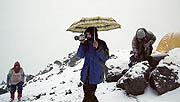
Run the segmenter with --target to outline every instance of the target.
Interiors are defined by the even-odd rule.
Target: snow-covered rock
[[[109,82],[116,82],[129,70],[127,69],[122,69],[118,67],[114,68],[112,70],[108,71],[107,77],[106,81]]]
[[[179,66],[171,65],[171,66],[167,66],[169,67],[165,66],[158,67],[151,73],[150,80],[150,86],[160,95],[172,90],[173,90],[179,87],[180,85],[180,83],[178,83],[178,79],[179,79],[177,75],[179,73],[177,72],[173,69],[171,69]],[[173,68],[168,68],[171,67]]]
[[[180,54],[180,48],[177,48],[172,50],[167,54],[170,56],[166,56],[163,60],[162,59],[159,63],[157,67],[151,74],[150,79],[150,86],[157,91],[158,95],[159,93],[160,95],[172,90],[173,90],[179,87],[180,85],[180,57],[179,52]]]
[[[0,95],[8,92],[8,89],[5,82],[3,80],[0,85]]]
[[[122,51],[117,51],[117,52],[110,55],[110,59],[106,62],[106,66],[108,67],[107,79],[105,80],[108,82],[117,82],[129,69],[128,64],[129,60],[128,62],[129,58],[129,50],[120,50]],[[125,55],[122,55],[123,54]]]
[[[140,95],[143,94],[145,89],[148,85],[148,80],[150,72],[150,69],[148,64],[146,60],[145,62],[142,62],[135,65],[124,74],[118,81],[116,86],[119,88],[121,88],[125,90],[128,94],[136,95]]]

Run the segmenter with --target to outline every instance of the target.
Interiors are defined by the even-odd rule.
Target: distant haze
[[[92,17],[97,16],[112,17],[123,27],[120,29],[112,30],[110,31],[98,32],[100,38],[106,41],[106,42],[111,52],[118,49],[131,49],[131,42],[132,38],[135,34],[136,30],[140,27],[144,27],[148,30],[150,30],[157,36],[157,40],[154,46],[155,50],[160,39],[167,33],[172,32],[180,31],[180,0],[0,0],[0,62],[0,70],[1,68],[0,76],[0,80],[5,80],[7,74],[9,69],[13,67],[13,65],[16,60],[20,61],[20,62],[26,73],[36,73],[41,69],[45,68],[48,63],[51,63],[57,59],[61,59],[69,53],[73,51],[76,51],[79,45],[79,42],[74,40],[74,36],[79,34],[65,31],[72,23],[81,19],[81,17]]]

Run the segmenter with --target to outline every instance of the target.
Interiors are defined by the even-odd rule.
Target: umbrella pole
[[[94,29],[94,41],[95,39],[95,27]]]

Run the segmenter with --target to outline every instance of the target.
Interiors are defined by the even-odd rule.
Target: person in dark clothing
[[[85,58],[84,64],[81,73],[81,80],[84,84],[83,85],[84,97],[83,102],[98,102],[98,100],[96,96],[95,97],[95,93],[97,86],[97,84],[100,84],[104,79],[104,73],[108,72],[107,71],[107,68],[105,64],[105,63],[109,58],[109,50],[106,44],[103,40],[101,40],[98,38],[97,29],[96,27],[88,27],[84,33],[85,34],[87,34],[87,40],[80,41],[80,44],[78,49],[77,56],[80,58]]]
[[[147,60],[152,53],[153,48],[152,46],[156,39],[156,36],[150,31],[148,31],[144,28],[139,28],[136,32],[136,34],[133,39],[132,42],[132,50],[133,48],[132,54],[133,54],[130,58],[130,64],[129,62],[128,66],[131,67],[137,63],[143,61]]]

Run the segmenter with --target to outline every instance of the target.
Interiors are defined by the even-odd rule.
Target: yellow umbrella
[[[81,33],[82,33],[89,27],[95,27],[99,30],[97,31],[106,31],[122,27],[119,25],[121,24],[119,24],[111,17],[102,17],[99,16],[95,17],[85,17],[83,18],[79,21],[73,23],[67,30],[68,31],[76,32]]]

